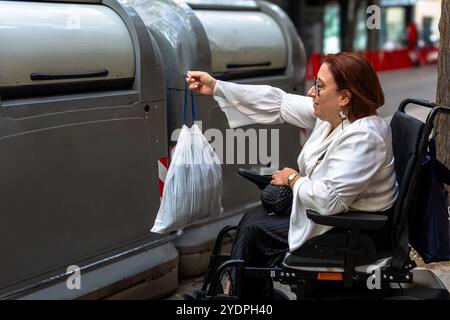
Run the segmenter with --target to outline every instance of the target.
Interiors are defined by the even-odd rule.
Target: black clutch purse
[[[257,185],[259,189],[263,190],[261,194],[261,202],[264,208],[270,212],[279,215],[289,215],[291,211],[293,198],[293,194],[291,189],[287,186],[281,186],[269,184],[273,177],[270,175],[260,175],[253,171],[252,170],[240,168],[238,171],[238,174]]]

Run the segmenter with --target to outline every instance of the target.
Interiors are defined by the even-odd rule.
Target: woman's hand
[[[189,89],[202,94],[208,95],[212,95],[217,80],[207,73],[200,71],[188,71],[186,79]]]
[[[272,176],[271,184],[276,185],[288,185],[288,177],[293,173],[297,173],[297,171],[291,168],[287,168],[287,167],[281,170],[276,171]],[[294,181],[296,180],[298,176],[293,180]]]

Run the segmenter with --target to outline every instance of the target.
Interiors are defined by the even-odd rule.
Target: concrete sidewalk
[[[168,300],[183,300],[183,294],[190,294],[196,289],[201,288],[203,280],[203,276],[190,279],[180,279],[178,287],[176,292],[165,299]],[[426,265],[418,259],[414,259],[418,265],[418,268],[424,268],[430,270],[437,275],[450,292],[450,262],[433,263]],[[274,283],[274,287],[282,291],[292,300],[296,299],[295,295],[291,292],[288,286],[278,283]]]

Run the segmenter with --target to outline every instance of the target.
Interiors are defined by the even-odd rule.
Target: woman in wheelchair
[[[333,227],[317,224],[307,217],[306,210],[311,209],[325,215],[333,215],[351,210],[371,212],[388,212],[395,202],[398,191],[395,174],[390,127],[376,112],[384,103],[384,96],[377,74],[369,62],[359,55],[345,52],[326,56],[313,85],[305,96],[286,93],[280,89],[264,85],[243,85],[217,80],[207,73],[198,71],[189,71],[186,80],[190,89],[201,94],[212,95],[226,115],[231,128],[238,126],[239,119],[246,118],[256,123],[269,124],[289,123],[298,127],[312,129],[311,135],[298,156],[298,168],[285,168],[273,174],[271,184],[289,186],[294,193],[291,214],[286,216],[272,215],[261,207],[245,213],[238,226],[231,254],[231,258],[244,260],[246,265],[256,267],[268,267],[281,259],[287,251],[296,252],[310,239],[321,234],[333,232]],[[248,279],[244,281],[243,297],[260,298],[273,298],[272,280]],[[388,233],[375,237],[375,246],[381,249],[388,241]]]

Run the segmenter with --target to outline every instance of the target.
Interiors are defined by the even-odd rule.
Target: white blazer
[[[213,96],[226,115],[231,128],[251,123],[274,124],[286,122],[299,127],[313,129],[310,137],[297,158],[299,173],[309,173],[321,155],[326,151],[325,157],[312,173],[311,177],[305,176],[297,180],[293,187],[294,199],[290,218],[289,241],[289,250],[294,251],[312,237],[325,233],[333,227],[318,225],[306,217],[306,209],[312,209],[324,215],[331,215],[344,212],[350,209],[371,212],[388,210],[393,205],[398,193],[398,186],[396,182],[390,128],[383,118],[376,115],[359,119],[353,122],[344,121],[344,129],[339,125],[330,135],[331,124],[314,117],[312,97],[289,94],[280,89],[264,85],[245,85],[219,81],[215,85]]]

